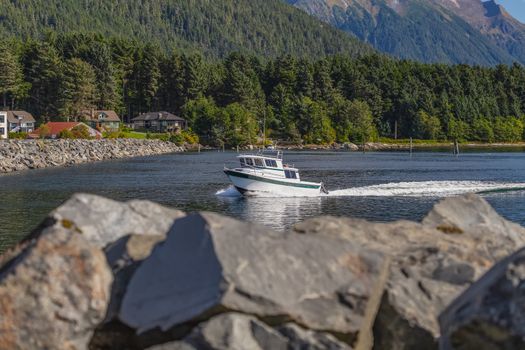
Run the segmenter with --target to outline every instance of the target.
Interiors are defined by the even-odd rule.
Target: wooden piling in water
[[[454,146],[453,151],[454,155],[459,156],[460,151],[459,147],[459,143],[457,139],[455,139],[454,142]]]

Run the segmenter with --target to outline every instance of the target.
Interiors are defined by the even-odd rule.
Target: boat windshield
[[[277,162],[275,160],[269,159],[265,159],[266,166],[268,167],[272,167],[277,168]]]
[[[267,167],[268,168],[277,168],[279,167],[277,161],[273,159],[259,158],[241,158],[243,157],[239,158],[239,159],[241,167],[249,167],[254,166],[263,168]]]
[[[284,171],[285,173],[285,177],[291,179],[296,179],[297,177],[297,175],[295,171],[291,170],[286,170]]]

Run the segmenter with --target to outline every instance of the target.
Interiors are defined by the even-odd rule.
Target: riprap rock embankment
[[[359,219],[326,217],[312,219],[296,225],[290,232],[275,232],[265,227],[210,213],[187,214],[146,201],[117,202],[92,195],[80,194],[74,196],[55,211],[26,239],[0,257],[0,349],[172,349],[176,350],[215,349],[389,349],[498,349],[525,349],[523,321],[525,317],[525,262],[523,250],[511,255],[525,244],[525,228],[501,218],[486,201],[474,194],[445,200],[435,206],[422,222],[373,223]]]
[[[57,166],[67,166],[89,162],[170,153],[183,151],[184,149],[172,143],[158,140],[118,139],[95,140],[69,139],[59,140],[6,140],[0,141],[0,173]]]

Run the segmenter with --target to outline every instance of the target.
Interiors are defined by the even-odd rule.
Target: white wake
[[[396,196],[405,197],[446,197],[468,193],[490,193],[520,191],[525,191],[525,183],[508,183],[494,182],[472,181],[423,181],[421,182],[398,182],[334,190],[329,190],[329,194],[319,194],[318,197],[392,197]],[[217,191],[215,196],[233,198],[242,196],[232,185],[230,187]],[[293,194],[287,193],[282,195],[267,193],[253,194],[257,197],[294,197]]]
[[[228,187],[220,190],[215,193],[216,196],[223,197],[233,197],[233,198],[237,197],[241,197],[243,195],[232,186],[230,186]]]
[[[423,182],[402,182],[390,183],[344,189],[330,191],[329,196],[341,197],[344,196],[354,197],[373,196],[404,196],[421,197],[425,196],[434,197],[445,197],[468,193],[479,193],[513,191],[518,191],[525,190],[525,183],[506,183],[473,181],[425,181]]]

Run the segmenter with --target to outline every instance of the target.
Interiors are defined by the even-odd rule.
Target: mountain
[[[356,36],[381,51],[403,58],[419,60],[425,62],[461,63],[491,65],[517,61],[525,64],[525,25],[515,19],[493,1],[483,2],[479,0],[286,0],[291,4],[320,19]]]
[[[495,44],[509,53],[521,63],[525,63],[525,24],[512,17],[504,8],[493,0],[482,2],[478,0],[433,0],[437,3],[453,12],[462,18]]]
[[[293,7],[278,0],[156,0],[140,1],[118,0],[26,0],[22,1],[0,0],[0,37],[13,36],[25,38],[42,36],[49,31],[61,33],[74,31],[91,32],[148,42],[157,43],[166,48],[173,46],[185,49],[195,49],[203,51],[212,56],[222,57],[232,51],[241,51],[267,57],[289,54],[300,56],[320,56],[337,53],[347,53],[354,55],[373,52],[372,48]]]

